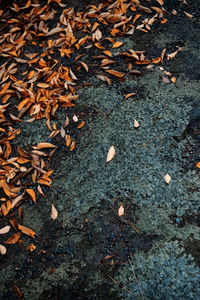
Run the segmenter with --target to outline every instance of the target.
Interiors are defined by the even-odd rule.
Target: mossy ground
[[[31,254],[24,249],[32,240],[27,238],[21,248],[15,246],[9,249],[6,257],[1,258],[1,268],[0,299],[14,299],[12,288],[14,281],[19,286],[26,299],[120,299],[141,299],[141,294],[135,281],[129,259],[130,258],[142,289],[145,299],[192,299],[200,297],[198,272],[200,266],[198,254],[200,234],[199,199],[199,170],[195,167],[198,157],[200,113],[199,98],[200,61],[199,52],[199,10],[197,2],[188,1],[190,10],[195,16],[192,20],[188,19],[181,13],[175,18],[170,17],[167,23],[154,29],[153,33],[145,34],[141,32],[131,37],[124,38],[124,49],[146,50],[150,57],[158,57],[164,47],[168,53],[173,52],[176,46],[183,47],[176,58],[166,63],[164,68],[178,78],[176,84],[162,82],[163,73],[156,64],[152,69],[141,68],[143,74],[139,78],[128,75],[122,83],[113,79],[110,89],[106,84],[96,79],[95,73],[84,81],[92,84],[79,90],[80,97],[75,107],[67,111],[71,119],[74,113],[87,122],[81,130],[71,128],[78,144],[74,152],[68,153],[61,140],[52,164],[54,170],[52,190],[46,192],[47,197],[39,199],[37,205],[28,202],[24,204],[24,218],[26,225],[36,231],[38,235],[35,243],[38,248]],[[45,124],[33,123],[22,129],[22,134],[18,142],[24,145],[31,145],[40,141],[41,136],[48,135]],[[115,145],[116,155],[110,163],[104,162],[110,145]],[[59,213],[58,219],[53,222],[50,217],[52,200]],[[119,219],[116,212],[120,205],[124,206],[126,217]],[[60,123],[64,121],[66,111],[59,111],[57,117]],[[164,182],[165,173],[170,173],[171,181],[169,185]],[[124,96],[130,92],[136,92],[136,96],[125,100]],[[118,286],[109,276],[127,288],[131,293]],[[141,124],[136,131],[133,125],[134,118]],[[159,276],[161,270],[167,270],[168,276]],[[123,72],[127,65],[122,63],[118,69]],[[47,252],[41,255],[38,249],[43,249]],[[174,279],[168,279],[173,269]],[[89,59],[91,54],[90,49],[86,55]],[[138,233],[130,223],[137,227]],[[162,289],[165,293],[159,294]]]

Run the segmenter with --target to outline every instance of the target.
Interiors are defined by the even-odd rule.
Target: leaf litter
[[[54,139],[59,133],[62,138],[67,151],[73,151],[76,147],[76,141],[71,137],[70,133],[66,128],[70,121],[67,115],[63,126],[58,129],[56,123],[51,124],[58,108],[68,109],[74,106],[79,96],[76,91],[79,81],[80,72],[89,73],[91,68],[84,60],[80,61],[86,49],[97,48],[100,54],[92,59],[100,59],[97,77],[100,81],[105,81],[110,86],[113,80],[124,80],[129,73],[133,75],[141,75],[140,70],[132,70],[133,65],[139,67],[146,64],[149,69],[155,64],[160,64],[175,57],[182,48],[178,48],[175,52],[169,52],[170,49],[163,49],[160,56],[155,58],[149,58],[144,50],[125,49],[126,45],[117,38],[123,36],[133,36],[136,30],[145,34],[152,31],[155,23],[166,24],[169,12],[164,8],[166,1],[162,0],[150,1],[128,0],[106,0],[97,5],[90,4],[84,12],[77,11],[72,7],[68,7],[59,0],[49,0],[45,5],[37,2],[29,0],[22,6],[14,2],[10,10],[16,17],[8,17],[6,10],[1,10],[0,51],[3,62],[0,66],[0,118],[1,122],[0,149],[0,182],[1,196],[0,216],[2,221],[6,217],[14,229],[15,233],[5,241],[5,244],[13,244],[18,242],[22,234],[28,235],[35,239],[36,234],[33,230],[18,223],[13,216],[21,209],[20,205],[29,197],[36,203],[37,194],[45,198],[42,186],[51,186],[52,182],[50,177],[53,171],[48,163],[58,147],[55,142],[41,141],[36,145],[32,145],[32,150],[28,152],[20,146],[16,146],[16,140],[21,131],[19,124],[36,122],[40,119],[46,119],[46,126],[50,132],[49,138]],[[116,60],[119,56],[132,61],[127,66],[127,72],[123,73],[117,70],[118,66]],[[74,115],[73,120],[79,130],[83,127],[86,122]],[[115,149],[112,145],[108,152],[106,162],[111,161],[115,155]],[[26,46],[35,46],[46,51],[30,52],[25,51]],[[51,28],[51,20],[55,18],[59,10],[62,9],[57,25]],[[32,188],[27,189],[25,184],[26,178],[31,175],[32,181]],[[58,213],[52,203],[51,217],[54,221],[57,217]],[[11,226],[7,225],[0,230],[1,234],[9,232]],[[9,107],[16,106],[15,114],[7,114]],[[7,252],[4,246],[0,244],[0,252],[3,256]],[[136,94],[131,91],[124,97],[127,99]],[[60,54],[60,60],[53,58],[55,52]],[[134,123],[135,128],[140,127],[138,122],[135,118]],[[62,56],[66,58],[66,65],[61,61]],[[193,18],[191,14],[184,12],[188,18]],[[77,32],[82,32],[82,37],[78,38]],[[104,36],[106,26],[109,33]],[[171,81],[175,84],[176,78],[172,77]],[[177,11],[173,10],[171,14],[175,16]],[[118,214],[123,214],[123,206]],[[36,249],[30,245],[29,251]],[[169,183],[170,179],[165,177],[165,181]],[[115,49],[119,49],[118,53],[114,54]],[[25,72],[20,71],[25,66]],[[111,45],[106,46],[105,41]],[[114,64],[115,68],[109,69]]]

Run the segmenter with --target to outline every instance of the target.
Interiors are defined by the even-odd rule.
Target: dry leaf
[[[36,204],[36,197],[35,193],[33,189],[26,189],[26,191],[31,197],[35,204]]]
[[[74,122],[78,122],[78,118],[75,114],[72,119],[73,119]]]
[[[58,215],[58,213],[56,209],[52,203],[51,217],[54,221],[57,217]]]
[[[138,128],[139,127],[139,123],[135,118],[134,120],[134,128]]]
[[[124,216],[124,210],[123,206],[120,206],[118,210],[118,215],[120,218],[123,214]]]
[[[125,75],[121,72],[120,72],[113,70],[106,70],[106,72],[111,74],[115,76],[120,78],[124,76]]]
[[[200,168],[200,163],[199,161],[196,165],[197,168]]]
[[[18,232],[16,233],[4,242],[6,243],[4,244],[13,244],[17,243],[21,235],[21,234],[22,233]]]
[[[34,231],[24,226],[18,224],[18,229],[22,231],[20,232],[24,232],[23,233],[32,237],[35,238],[35,234],[36,234]]]
[[[123,42],[118,41],[114,43],[112,47],[112,48],[116,48],[120,47],[123,43]]]
[[[176,81],[176,77],[174,75],[171,79],[172,83],[174,83],[175,85]]]
[[[166,183],[169,184],[171,180],[171,178],[169,174],[167,173],[164,177]]]
[[[12,226],[7,225],[9,226],[6,226],[0,229],[0,234],[6,234],[8,231],[9,233],[9,231],[11,227]]]
[[[193,18],[193,15],[188,13],[185,11],[184,12],[187,18],[191,18],[189,19]]]
[[[50,143],[38,143],[37,148],[38,149],[47,148],[51,148],[56,147],[56,146]]]
[[[7,250],[5,249],[7,248],[2,245],[0,245],[0,253],[1,255],[5,255]]]
[[[106,162],[107,162],[111,161],[114,157],[116,152],[114,146],[111,146],[109,150],[107,155]]]

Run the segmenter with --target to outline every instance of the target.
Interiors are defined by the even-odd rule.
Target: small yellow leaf
[[[58,215],[58,213],[56,209],[52,203],[51,217],[54,221],[57,217]]]
[[[108,152],[106,162],[107,162],[111,161],[114,157],[116,152],[114,146],[111,146]]]
[[[164,177],[166,183],[169,184],[171,180],[171,178],[169,174],[167,173]]]
[[[120,218],[123,214],[124,216],[124,210],[123,206],[120,206],[118,210],[118,215]]]

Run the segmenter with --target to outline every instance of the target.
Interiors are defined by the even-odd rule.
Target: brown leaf
[[[6,243],[4,244],[13,244],[17,243],[21,235],[21,234],[22,233],[18,232],[16,233],[4,242]]]
[[[106,72],[117,77],[121,78],[125,75],[123,73],[113,70],[105,70]]]
[[[51,217],[54,221],[57,217],[58,215],[58,213],[56,209],[52,203]]]
[[[38,143],[37,148],[37,149],[50,148],[56,147],[56,146],[50,143],[44,143],[46,142],[42,143]]]
[[[54,28],[47,33],[46,36],[50,36],[60,32],[64,30],[63,28],[57,27],[55,28]]]
[[[111,161],[114,157],[116,152],[114,146],[111,146],[108,151],[106,161],[107,162]]]
[[[21,232],[34,238],[35,238],[35,234],[37,234],[32,230],[24,226],[18,224],[18,229],[22,231]]]

